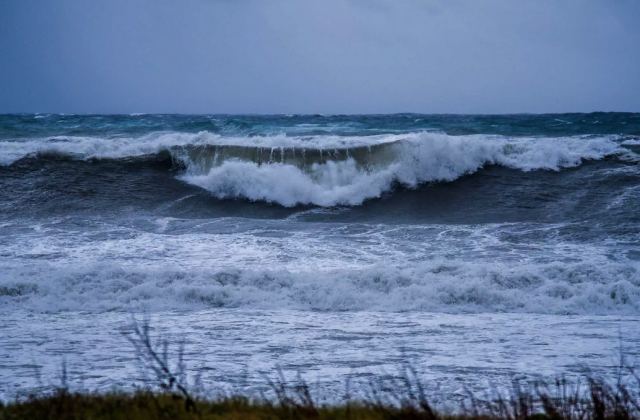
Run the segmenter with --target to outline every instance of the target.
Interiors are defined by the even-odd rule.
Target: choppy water
[[[321,359],[314,368],[325,383],[340,382],[346,370],[394,360],[403,346],[418,349],[420,364],[450,354],[446,368],[431,370],[429,378],[449,379],[456,368],[456,347],[473,343],[474,329],[488,345],[481,353],[524,352],[524,361],[506,359],[516,367],[542,365],[547,371],[569,369],[565,340],[546,339],[545,362],[525,352],[540,335],[569,334],[593,366],[609,366],[612,336],[622,335],[637,348],[640,331],[636,328],[640,313],[640,114],[584,114],[495,116],[191,116],[157,115],[116,116],[0,115],[0,300],[3,376],[0,390],[5,394],[33,385],[22,365],[59,363],[60,355],[43,353],[59,340],[72,340],[73,359],[98,366],[87,386],[105,386],[105,378],[127,371],[126,355],[110,363],[112,352],[124,343],[117,330],[126,325],[130,313],[151,313],[181,330],[215,331],[231,323],[238,339],[226,344],[228,364],[254,340],[264,343],[250,352],[254,358],[286,365],[286,358],[269,359],[269,346],[287,341],[292,360],[304,360],[312,351],[310,343],[352,356]],[[358,343],[356,357],[352,340],[336,346],[331,332],[348,329],[376,336]],[[463,332],[434,346],[444,332],[433,327],[404,330],[403,318],[416,325],[459,325]],[[508,367],[497,362],[471,366],[465,375],[479,380]],[[309,327],[287,324],[275,335],[280,320],[310,317]],[[192,331],[193,346],[208,347],[213,337]],[[239,369],[218,373],[217,383],[233,383]],[[104,350],[95,349],[88,337],[98,336]],[[591,330],[594,338],[582,345],[584,330]],[[500,320],[482,326],[482,316]]]

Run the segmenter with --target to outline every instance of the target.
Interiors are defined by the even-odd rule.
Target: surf
[[[490,165],[497,165],[523,171],[546,170],[556,171],[577,166],[587,160],[598,160],[613,156],[631,156],[631,152],[609,137],[586,138],[580,137],[556,138],[508,138],[497,136],[452,136],[430,133],[413,133],[369,146],[346,147],[337,149],[310,149],[306,147],[270,148],[239,146],[215,147],[210,149],[172,152],[186,169],[179,179],[205,189],[218,198],[238,198],[275,203],[288,207],[299,205],[334,206],[357,206],[370,199],[377,198],[399,186],[412,189],[426,183],[439,182],[450,182]]]
[[[627,139],[618,136],[512,137],[496,135],[452,135],[424,131],[399,134],[360,136],[317,135],[313,136],[264,135],[252,136],[225,136],[204,131],[196,133],[170,132],[151,133],[137,137],[57,137],[0,141],[0,164],[9,166],[28,159],[35,160],[55,157],[72,160],[165,162],[182,182],[201,188],[220,199],[241,199],[271,203],[287,207],[309,205],[325,207],[340,206],[358,206],[368,200],[377,198],[399,187],[412,189],[427,183],[450,182],[489,166],[496,165],[526,172],[540,170],[557,171],[578,166],[586,161],[610,158],[636,161],[638,157]]]

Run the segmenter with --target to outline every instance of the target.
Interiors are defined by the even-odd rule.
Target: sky
[[[640,0],[179,0],[0,0],[0,112],[119,113],[149,112],[176,113],[480,113],[640,111]]]

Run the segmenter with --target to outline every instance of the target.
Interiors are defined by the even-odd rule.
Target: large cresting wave
[[[205,189],[218,198],[238,198],[271,202],[286,206],[303,204],[323,206],[358,205],[369,199],[378,197],[398,186],[413,188],[423,183],[451,181],[489,165],[499,165],[524,171],[541,170],[559,170],[579,165],[585,160],[601,159],[613,156],[638,158],[635,154],[623,145],[623,139],[615,136],[582,136],[551,138],[490,136],[486,135],[453,136],[439,133],[421,132],[397,135],[353,136],[315,136],[299,137],[279,135],[274,136],[228,137],[207,133],[172,133],[151,133],[138,138],[57,137],[47,139],[0,142],[0,164],[9,165],[25,157],[55,153],[78,159],[127,159],[167,153],[182,170],[179,176],[181,180]]]

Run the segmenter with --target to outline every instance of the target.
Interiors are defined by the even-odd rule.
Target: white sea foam
[[[377,310],[382,311],[477,312],[521,312],[561,314],[636,314],[640,312],[640,290],[635,271],[628,266],[599,260],[600,266],[582,261],[577,263],[520,264],[480,261],[433,260],[404,268],[387,264],[375,264],[368,268],[321,271],[293,271],[273,269],[233,269],[228,271],[188,270],[148,266],[122,267],[98,263],[82,266],[34,263],[29,267],[2,267],[5,275],[0,288],[0,306],[50,312],[73,310],[93,311],[141,309],[152,310],[188,310],[216,307],[239,307],[261,309],[287,309],[337,311]]]
[[[44,228],[27,235],[21,232],[19,241],[8,237],[2,244],[8,258],[0,259],[0,307],[40,311],[170,310],[227,307],[337,311],[361,311],[510,312],[598,314],[640,314],[640,261],[628,258],[615,245],[562,242],[553,239],[562,226],[489,225],[485,226],[376,226],[306,225],[299,231],[293,221],[263,222],[264,228],[255,230],[256,221],[220,220],[220,233],[171,234],[175,221],[161,219],[156,233],[119,228],[101,233],[92,230],[82,234]],[[531,243],[507,239],[519,235],[541,237]],[[204,231],[204,225],[189,230]]]

